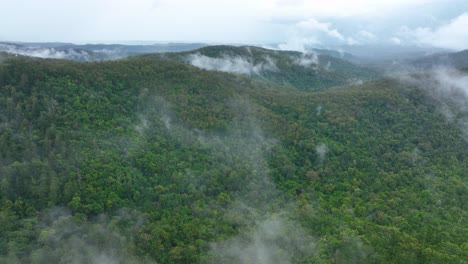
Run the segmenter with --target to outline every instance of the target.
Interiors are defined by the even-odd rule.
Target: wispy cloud
[[[311,36],[300,36],[302,35],[295,33],[291,33],[293,34],[290,34],[286,42],[279,44],[278,47],[281,50],[297,51],[299,52],[306,53],[310,51],[314,46],[320,44],[319,40],[315,37]],[[268,47],[266,48],[270,48],[272,47]]]
[[[279,144],[277,140],[266,135],[255,116],[257,106],[248,99],[239,96],[235,96],[229,100],[228,106],[234,116],[226,131],[222,133],[214,133],[207,130],[192,128],[187,128],[175,117],[171,118],[172,125],[168,128],[162,119],[170,109],[170,105],[161,103],[161,99],[155,101],[149,112],[144,112],[147,116],[151,117],[141,129],[151,129],[156,125],[164,129],[177,140],[183,140],[185,144],[201,144],[210,152],[216,155],[217,162],[240,169],[245,176],[238,175],[237,180],[242,188],[229,194],[230,198],[224,206],[214,205],[224,216],[224,220],[237,226],[238,234],[226,239],[211,241],[210,246],[211,251],[209,262],[214,263],[294,263],[299,259],[305,256],[312,257],[315,253],[315,239],[307,233],[295,219],[295,211],[296,205],[286,199],[276,187],[269,173],[267,157],[275,146]],[[193,178],[201,178],[205,176],[192,174]],[[204,182],[194,180],[193,185]]]
[[[33,57],[44,58],[59,59],[63,59],[79,61],[113,60],[120,59],[128,56],[127,52],[121,51],[120,50],[104,49],[94,50],[92,51],[69,48],[58,49],[50,47],[44,47],[14,44],[4,43],[0,43],[0,50],[12,54]]]
[[[130,249],[134,243],[132,235],[119,232],[116,223],[120,221],[125,221],[131,223],[132,229],[129,233],[136,232],[141,228],[144,221],[140,214],[135,211],[127,210],[122,210],[115,216],[100,215],[96,221],[81,222],[76,220],[67,209],[61,208],[53,208],[42,212],[42,221],[30,227],[36,229],[38,236],[35,245],[30,252],[25,252],[24,257],[21,261],[13,254],[5,258],[1,258],[2,263],[22,263],[27,260],[32,263],[77,263],[104,264],[127,263],[133,264],[142,263],[154,263],[154,261],[144,257],[136,257],[131,254]]]
[[[82,60],[87,61],[92,59],[92,55],[89,52],[71,49],[65,50],[59,50],[52,48],[29,47],[19,46],[17,45],[0,43],[0,51],[4,51],[12,54],[16,54],[26,56],[44,58],[65,59],[69,59]]]
[[[238,236],[232,239],[216,243],[212,245],[212,251],[216,253],[213,263],[225,263],[229,260],[235,260],[239,263],[245,264],[250,263],[267,264],[276,263],[287,264],[292,262],[298,252],[303,253],[313,253],[315,250],[315,242],[297,224],[281,215],[272,215],[264,220],[257,222],[253,228],[245,231]]]
[[[293,63],[305,67],[307,67],[320,64],[319,63],[319,59],[318,56],[315,52],[311,51],[310,52],[301,54],[301,56],[293,59]]]
[[[468,141],[468,75],[457,70],[444,67],[439,67],[431,70],[427,76],[415,78],[413,77],[406,77],[402,80],[415,85],[425,92],[428,96],[434,99],[437,104],[438,109],[449,121],[457,124],[463,132],[467,141]]]
[[[269,57],[264,57],[264,62],[254,63],[251,58],[246,58],[239,56],[223,56],[220,58],[216,58],[210,57],[200,54],[193,54],[188,57],[188,62],[194,66],[207,70],[227,72],[239,74],[250,75],[260,75],[264,72],[268,71],[272,72],[279,71],[274,61]]]
[[[342,41],[346,39],[345,38],[337,29],[333,28],[331,24],[318,21],[318,20],[311,18],[308,19],[300,22],[296,24],[296,27],[302,30],[308,31],[312,33],[315,32],[321,32],[326,34],[327,35]]]

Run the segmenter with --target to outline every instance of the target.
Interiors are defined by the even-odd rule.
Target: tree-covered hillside
[[[257,47],[249,46],[233,47],[235,46],[208,46],[192,51],[177,53],[153,54],[142,56],[151,57],[158,57],[174,59],[196,66],[203,69],[241,74],[250,76],[259,79],[272,82],[280,85],[291,86],[304,91],[315,91],[338,85],[357,83],[377,77],[378,75],[375,71],[355,65],[345,60],[329,55],[324,51],[317,50],[310,53],[303,53],[292,51],[271,50]]]
[[[444,104],[449,100],[425,89],[424,75],[392,79],[382,79],[316,92],[299,91],[287,85],[307,87],[310,76],[293,66],[285,75],[287,86],[279,85],[274,71],[267,80],[229,73],[203,70],[185,63],[157,56],[145,56],[116,61],[79,63],[60,60],[46,60],[20,57],[4,60],[0,67],[0,263],[464,263],[468,261],[467,184],[468,163],[467,138],[462,124],[467,115],[466,109],[447,109]],[[233,52],[227,47],[190,52],[210,57]],[[295,53],[268,53],[279,69],[283,69],[278,56],[300,56]],[[261,50],[249,49],[260,61],[249,61],[255,65],[265,58]]]

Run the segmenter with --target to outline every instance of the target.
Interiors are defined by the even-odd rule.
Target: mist
[[[240,235],[232,239],[222,241],[212,244],[212,251],[216,253],[213,263],[256,263],[261,264],[278,263],[285,264],[292,263],[292,259],[297,259],[298,256],[293,256],[299,252],[302,254],[315,252],[315,243],[298,224],[281,215],[272,215],[256,223],[253,227],[249,227],[242,231]]]
[[[301,53],[301,55],[299,58],[295,58],[293,59],[293,63],[304,67],[316,66],[319,64],[319,60],[318,55],[314,52],[309,52],[307,53]]]
[[[322,143],[320,144],[316,147],[316,151],[321,161],[323,161],[325,158],[328,151],[328,146],[326,144]]]
[[[128,263],[132,264],[143,263],[155,263],[144,257],[138,257],[132,256],[129,250],[133,247],[135,231],[140,229],[145,221],[143,217],[135,211],[122,209],[113,216],[103,214],[93,219],[86,221],[78,216],[72,216],[70,211],[65,208],[53,208],[42,212],[42,220],[30,227],[37,230],[38,234],[37,240],[33,248],[28,252],[24,252],[32,263],[67,263],[78,264],[82,263],[99,264],[109,264]],[[14,256],[0,258],[1,263],[24,263],[23,261]],[[124,230],[125,234],[120,231],[121,223],[132,222],[131,229]]]
[[[434,90],[433,91],[433,96],[438,99],[442,106],[441,111],[448,119],[458,124],[461,128],[465,136],[465,138],[468,142],[468,75],[464,74],[457,70],[445,68],[434,69],[433,77],[436,81]]]
[[[2,51],[13,54],[34,57],[44,58],[63,59],[77,60],[84,61],[88,61],[92,60],[92,55],[90,52],[72,49],[64,50],[59,50],[52,48],[28,47],[21,46],[10,44],[12,45],[6,44],[0,44],[0,51]]]
[[[279,71],[274,61],[269,57],[264,57],[265,62],[255,63],[250,59],[239,56],[224,56],[220,58],[212,58],[204,55],[198,54],[193,54],[188,57],[189,63],[199,68],[207,70],[227,72],[239,74],[250,75],[250,76],[254,75],[258,76],[265,72],[274,72]]]
[[[226,131],[222,133],[196,128],[189,128],[177,119],[170,103],[162,97],[157,97],[146,103],[145,117],[137,127],[139,131],[146,128],[149,133],[156,126],[162,128],[168,135],[183,144],[201,144],[216,156],[217,163],[242,170],[242,174],[246,173],[245,177],[241,177],[236,180],[241,188],[228,196],[224,205],[218,204],[211,205],[218,211],[222,212],[224,220],[236,227],[238,234],[225,240],[211,241],[208,263],[295,263],[305,256],[312,256],[315,252],[315,238],[308,234],[295,219],[297,216],[295,212],[296,205],[285,197],[276,187],[269,174],[267,158],[271,153],[272,149],[280,143],[277,139],[267,136],[262,129],[259,122],[255,117],[258,106],[245,97],[235,96],[228,101],[228,107],[234,115]],[[197,188],[204,188],[203,173],[197,173],[187,168],[187,174],[184,181]],[[226,177],[224,174],[218,177]],[[205,169],[210,170],[208,165]]]
[[[124,58],[128,56],[127,52],[119,50],[107,49],[85,50],[78,49],[72,48],[57,48],[51,47],[30,45],[24,44],[24,45],[5,43],[0,43],[0,51],[6,52],[15,55],[27,56],[32,57],[42,58],[57,59],[62,59],[78,61],[90,61],[113,60]]]
[[[446,117],[448,121],[456,123],[460,127],[464,134],[467,141],[468,141],[468,75],[456,69],[447,67],[438,66],[433,68],[425,74],[421,76],[412,76],[406,75],[400,78],[404,83],[408,83],[417,87],[423,91],[436,102],[438,111]]]

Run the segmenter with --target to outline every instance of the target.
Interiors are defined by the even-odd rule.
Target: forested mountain
[[[79,61],[97,61],[121,59],[129,56],[146,53],[159,52],[178,52],[191,50],[206,46],[206,44],[198,43],[170,43],[162,44],[140,45],[106,44],[84,44],[80,45],[69,43],[26,43],[4,42],[0,42],[0,52],[7,52],[11,54],[44,58],[65,59]]]
[[[349,82],[350,78],[372,76],[369,72],[328,56],[317,56],[316,73],[299,63],[316,58],[293,52],[274,52],[256,48],[218,46],[185,53],[131,57],[123,60],[99,62],[78,62],[20,57],[5,58],[0,65],[0,263],[464,263],[468,261],[467,185],[468,159],[468,114],[465,90],[466,72],[425,73],[373,80],[314,92],[309,91]],[[211,62],[228,58],[227,69],[239,62],[254,66],[248,75],[241,71],[221,72],[217,69],[205,70],[188,58]]]
[[[303,53],[292,51],[271,50],[257,47],[245,46],[238,47],[232,46],[208,46],[196,50],[178,53],[173,53],[142,55],[146,57],[158,57],[174,59],[208,70],[228,72],[246,75],[259,79],[269,81],[281,85],[294,87],[300,90],[309,91],[319,90],[333,86],[356,83],[377,77],[377,73],[373,70],[355,65],[345,60],[329,55],[330,52],[325,50],[319,50],[308,53]]]

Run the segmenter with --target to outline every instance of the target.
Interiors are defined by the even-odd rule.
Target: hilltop
[[[326,55],[330,53],[325,50],[319,50],[308,53],[303,53],[292,51],[273,50],[250,46],[208,46],[196,50],[178,53],[162,54],[154,54],[142,55],[148,57],[160,57],[168,59],[174,59],[208,70],[221,71],[247,75],[255,78],[272,82],[279,85],[291,86],[304,91],[311,91],[324,89],[329,87],[365,81],[376,77],[379,75],[370,69],[361,67],[334,56]]]

